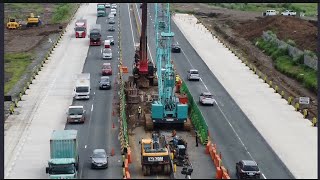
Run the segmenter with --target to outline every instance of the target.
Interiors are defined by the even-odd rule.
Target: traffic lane
[[[264,174],[267,178],[293,178],[291,173],[260,134],[241,110],[240,108],[226,91],[207,66],[201,59],[197,53],[192,47],[174,23],[173,24],[172,28],[176,33],[176,38],[181,45],[182,49],[182,53],[185,59],[186,64],[190,65],[189,69],[196,67],[199,71],[201,75],[201,81],[203,81],[203,86],[205,86],[205,90],[209,89],[208,90],[213,93],[218,103],[220,111],[224,114],[224,118],[228,123],[231,129],[241,140],[245,147],[249,151],[250,159],[254,159],[258,164]],[[204,72],[210,72],[208,73],[202,73]],[[239,161],[238,159],[235,161]],[[190,62],[192,65],[191,67]]]

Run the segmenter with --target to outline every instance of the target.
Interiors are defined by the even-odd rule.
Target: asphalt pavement
[[[119,56],[118,41],[118,13],[115,17],[116,24],[114,24],[116,31],[112,32],[106,31],[110,24],[107,24],[107,17],[98,17],[96,23],[101,24],[102,42],[101,46],[90,46],[88,52],[86,60],[83,69],[83,73],[90,73],[91,79],[91,92],[89,100],[74,100],[72,104],[79,105],[83,105],[85,108],[87,113],[86,118],[86,122],[83,124],[66,124],[65,129],[77,129],[79,134],[80,162],[80,178],[83,179],[102,179],[100,178],[117,179],[122,178],[122,161],[118,137],[119,129],[118,123],[116,119],[112,117],[112,108],[114,96],[114,82],[118,72],[118,60]],[[90,156],[93,150],[99,148],[104,148],[109,156],[109,165],[108,169],[100,170],[91,169],[91,163]],[[111,90],[99,90],[98,81],[100,81],[102,64],[106,62],[111,62],[113,73],[110,77],[112,81],[112,86]],[[115,45],[111,47],[113,54],[112,60],[103,60],[102,57],[101,50],[103,47],[103,43],[107,36],[111,34],[114,38]],[[111,156],[112,147],[115,151],[115,156]],[[113,123],[116,123],[116,128],[113,128]],[[109,14],[111,9],[106,9]],[[89,38],[88,40],[88,47],[89,45]]]
[[[172,56],[178,72],[187,85],[194,99],[197,101],[201,92],[206,91],[213,93],[218,103],[218,106],[208,107],[199,106],[200,109],[207,123],[210,135],[213,139],[213,142],[217,144],[218,151],[222,153],[222,158],[223,164],[229,171],[232,178],[236,178],[235,171],[235,163],[241,160],[248,159],[254,159],[258,164],[263,174],[262,178],[279,178],[283,179],[294,178],[291,173],[256,129],[250,121],[231,97],[217,79],[173,22],[172,20],[171,25],[171,29],[175,34],[174,40],[179,42],[181,46],[182,52],[178,54],[173,53]],[[196,68],[200,71],[201,81],[197,82],[191,82],[187,81],[187,70],[192,68]],[[150,25],[150,21],[154,21],[154,4],[150,4],[148,8],[151,14],[148,13],[148,22]],[[151,44],[155,44],[150,40],[154,39],[154,32],[151,27],[148,33],[150,49],[156,48]]]

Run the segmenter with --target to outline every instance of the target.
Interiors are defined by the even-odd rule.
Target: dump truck
[[[139,142],[141,145],[141,162],[143,174],[145,176],[149,176],[157,172],[161,172],[166,175],[170,175],[171,171],[171,167],[170,152],[166,146],[167,146],[166,140],[164,135],[160,135],[159,133],[153,133],[151,139],[143,139]]]
[[[21,26],[18,22],[17,23],[15,18],[9,18],[7,24],[7,26],[6,27],[11,30],[13,29],[17,29]]]
[[[97,16],[100,17],[105,17],[107,15],[105,7],[105,4],[97,4]]]
[[[48,167],[46,167],[46,173],[49,174],[49,179],[78,179],[79,158],[78,141],[78,137],[77,130],[53,130],[50,141],[50,159],[48,162]]]
[[[78,74],[76,79],[76,83],[74,91],[75,92],[74,97],[74,98],[78,100],[79,99],[89,99],[90,97],[91,86],[90,85],[90,73],[81,73],[83,74]]]
[[[100,24],[96,24],[91,27],[89,36],[90,40],[90,46],[100,46],[101,44],[101,26]]]
[[[80,19],[76,21],[75,24],[75,29],[74,27],[75,33],[75,37],[78,38],[84,38],[86,37],[87,29],[87,20],[85,19]]]

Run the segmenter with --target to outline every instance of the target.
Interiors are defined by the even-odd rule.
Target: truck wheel
[[[151,174],[151,166],[147,166],[147,175],[150,176]]]
[[[145,165],[142,166],[143,174],[145,176],[147,176],[147,169]]]

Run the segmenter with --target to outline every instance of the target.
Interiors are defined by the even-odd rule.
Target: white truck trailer
[[[90,85],[90,73],[81,73],[83,74],[78,74],[76,79],[75,90],[74,88],[75,95],[74,93],[74,98],[78,100],[79,99],[89,99],[90,97],[91,86]]]

